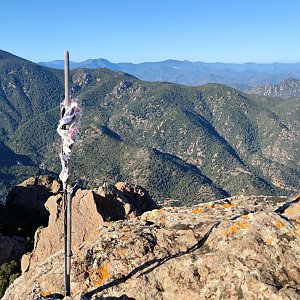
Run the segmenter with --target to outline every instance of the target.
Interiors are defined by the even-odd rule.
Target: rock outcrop
[[[92,236],[80,244],[72,259],[71,287],[72,299],[76,300],[99,299],[167,299],[200,299],[300,299],[300,206],[299,199],[290,202],[286,198],[239,196],[191,207],[171,208],[167,207],[146,212],[141,216],[115,222],[106,222],[99,226]],[[63,299],[63,252],[59,251],[26,272],[11,285],[2,300]],[[81,202],[79,196],[89,192],[82,190],[75,201]]]
[[[59,193],[61,185],[58,181],[53,178],[45,176],[41,176],[39,177],[31,177],[26,180],[20,184],[14,187],[8,194],[6,201],[6,207],[11,207],[23,209],[23,211],[34,211],[39,218],[48,217],[48,213],[44,206],[44,204],[50,195]]]
[[[48,222],[49,214],[44,205],[44,204],[50,196],[58,194],[60,190],[60,183],[53,178],[46,176],[41,176],[39,177],[31,177],[20,184],[12,188],[12,190],[8,193],[4,207],[0,212],[0,222],[2,226],[2,230],[9,235],[15,235],[20,234],[20,230],[25,231],[25,235],[35,231],[38,226],[46,226]]]
[[[30,241],[36,230],[39,226],[47,226],[49,217],[49,213],[43,205],[50,196],[58,194],[60,189],[60,183],[53,178],[46,176],[41,176],[39,177],[32,177],[26,180],[12,189],[7,196],[5,206],[0,205],[0,264],[14,260],[19,260],[25,252],[29,250],[31,246]]]
[[[139,186],[133,185],[126,183],[118,183],[116,186],[105,184],[97,190],[78,190],[72,200],[72,233],[73,253],[77,253],[79,245],[83,242],[89,240],[98,235],[100,227],[105,225],[109,221],[114,221],[133,218],[148,210],[154,209],[158,207],[146,190]],[[47,228],[40,228],[36,231],[34,248],[33,252],[23,256],[22,261],[22,271],[24,272],[40,263],[44,261],[50,256],[63,248],[64,236],[64,229],[63,222],[64,218],[62,196],[59,194],[49,198],[45,204],[46,209],[50,213],[49,224]]]

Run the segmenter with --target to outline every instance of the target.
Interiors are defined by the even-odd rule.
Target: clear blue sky
[[[63,59],[65,50],[70,50],[70,60],[80,61],[90,58],[105,58],[113,62],[126,62],[159,61],[169,58],[183,60],[213,62],[279,62],[300,62],[300,0],[136,0],[0,0],[0,49],[7,51],[36,62]]]

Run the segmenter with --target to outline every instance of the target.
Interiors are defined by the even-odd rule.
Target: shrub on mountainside
[[[4,295],[5,291],[9,285],[10,284],[18,277],[20,276],[21,272],[20,266],[20,262],[14,261],[14,260],[7,263],[0,265],[0,297],[2,297]]]

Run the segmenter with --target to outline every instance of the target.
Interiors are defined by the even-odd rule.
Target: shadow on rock
[[[6,236],[12,242],[12,236],[16,240],[18,236],[20,243],[22,237],[22,242],[25,246],[22,252],[12,249],[11,253],[7,253],[7,259],[2,254],[2,262],[8,261],[12,259],[18,259],[26,252],[32,250],[33,246],[33,238],[36,231],[40,226],[44,227],[48,225],[49,213],[45,207],[44,204],[51,195],[59,193],[60,189],[60,183],[55,180],[54,178],[46,176],[42,176],[38,177],[31,177],[19,185],[14,187],[7,195],[5,206],[0,206],[0,228],[2,237]],[[6,244],[3,239],[0,242],[0,249],[4,248],[8,251],[7,242]],[[13,255],[15,251],[17,254]]]
[[[139,277],[150,273],[157,268],[164,264],[168,261],[172,259],[180,257],[184,255],[189,254],[195,251],[203,246],[214,228],[215,228],[221,223],[217,222],[210,229],[198,242],[189,248],[185,251],[178,252],[178,253],[161,258],[148,261],[141,265],[136,268],[126,275],[122,277],[116,279],[85,294],[81,298],[81,300],[90,300],[96,294],[125,282],[129,279],[136,274],[140,272]],[[123,299],[123,298],[100,298],[95,299]],[[129,298],[124,298],[125,300]]]

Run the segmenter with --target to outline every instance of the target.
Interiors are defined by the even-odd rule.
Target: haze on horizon
[[[192,0],[181,1],[161,0],[132,0],[124,1],[120,0],[104,1],[91,0],[83,4],[80,0],[29,1],[3,0],[1,6],[0,28],[2,28],[0,48],[7,51],[35,62],[63,59],[65,50],[70,50],[70,59],[77,62],[89,59],[104,58],[112,62],[129,62],[134,63],[163,61],[168,59],[209,62],[240,63],[252,62],[259,63],[271,63],[275,62],[290,63],[300,62],[300,42],[298,37],[300,2],[291,0],[282,1],[276,0],[227,0],[202,1]]]

